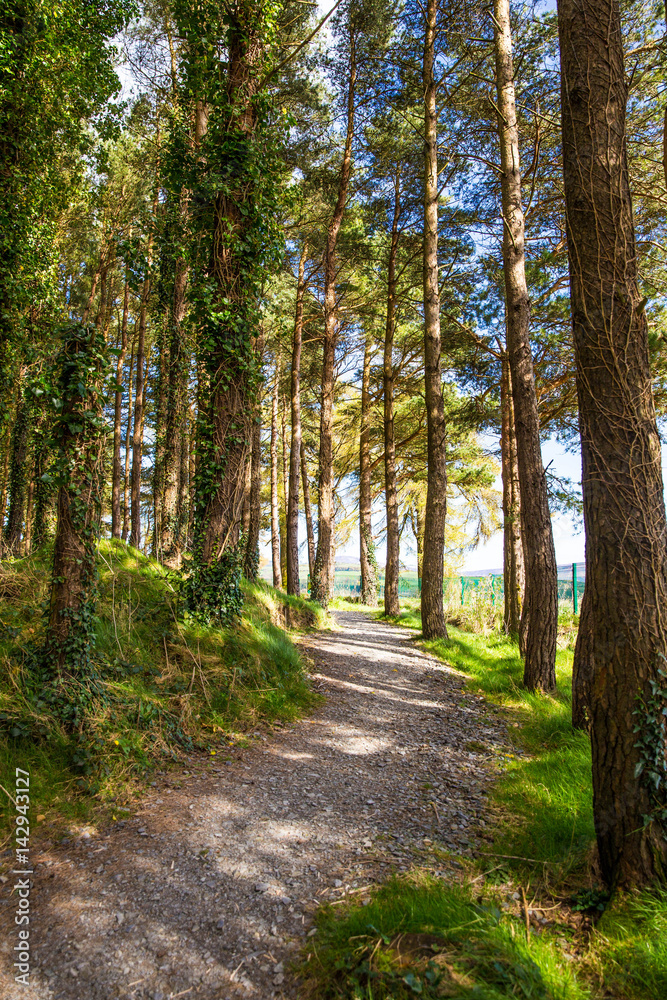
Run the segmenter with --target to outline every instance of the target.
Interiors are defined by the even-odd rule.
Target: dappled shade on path
[[[433,855],[433,841],[455,852],[470,852],[484,834],[485,791],[490,779],[489,757],[508,746],[504,724],[483,701],[464,691],[462,677],[415,647],[411,633],[356,612],[338,612],[340,630],[307,635],[301,646],[311,661],[314,685],[327,696],[311,717],[230,753],[230,761],[191,759],[189,771],[171,771],[145,796],[136,815],[107,830],[39,851],[34,900],[34,998],[166,1000],[176,996],[220,1000],[235,997],[299,997],[288,963],[312,929],[313,912],[322,901],[335,901],[350,892],[363,900],[366,887],[394,872],[421,863],[446,879],[457,862]],[[26,990],[11,983],[9,950],[5,951],[0,996],[25,1000]],[[11,903],[5,902],[3,920],[10,920]]]

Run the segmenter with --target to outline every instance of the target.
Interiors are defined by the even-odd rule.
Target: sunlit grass
[[[424,998],[451,997],[490,1000],[509,997],[534,998],[553,1000],[586,1000],[592,995],[563,957],[553,939],[545,938],[528,942],[520,919],[502,912],[491,898],[480,903],[469,888],[415,873],[400,879],[393,879],[377,890],[367,906],[353,905],[341,915],[332,906],[320,915],[316,942],[307,946],[311,957],[305,962],[306,996],[326,1000],[345,998],[352,1000],[406,1000],[418,995]]]

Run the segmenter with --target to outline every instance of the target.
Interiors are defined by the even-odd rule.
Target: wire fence
[[[492,606],[502,603],[504,598],[504,583],[503,574],[485,573],[477,576],[464,575],[457,577],[446,577],[443,581],[443,592],[447,593],[450,601],[457,598],[462,606],[474,600],[481,588],[485,590],[489,595]],[[572,563],[558,566],[558,593],[559,603],[571,603],[574,614],[578,613],[585,584],[584,563]],[[340,596],[359,597],[361,593],[361,576],[351,571],[336,571],[334,583],[334,594]],[[399,598],[419,598],[421,590],[421,579],[414,573],[399,577]],[[378,599],[384,598],[384,575],[380,574],[378,585]],[[300,583],[304,590],[309,589],[310,578],[306,577]]]

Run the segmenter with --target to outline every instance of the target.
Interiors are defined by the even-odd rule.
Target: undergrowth
[[[561,641],[557,657],[557,691],[549,696],[534,695],[522,689],[522,663],[515,645],[497,632],[482,634],[450,626],[450,639],[420,643],[425,648],[468,678],[468,686],[506,719],[513,749],[476,741],[476,752],[485,751],[498,772],[491,798],[492,843],[481,848],[475,860],[458,857],[447,881],[415,870],[376,889],[368,906],[353,902],[321,913],[316,945],[311,941],[303,968],[306,996],[331,1000],[406,1000],[411,997],[543,1000],[655,1000],[667,996],[667,894],[659,890],[609,898],[600,884],[595,858],[589,737],[571,727],[572,616],[565,608],[563,635],[570,629],[570,642]],[[409,602],[398,621],[418,630],[421,624],[415,602]],[[445,847],[436,844],[442,868]],[[529,938],[525,926],[526,908],[529,912]]]
[[[119,802],[154,768],[196,751],[214,757],[239,740],[261,721],[294,719],[314,702],[299,653],[286,629],[302,630],[325,623],[319,606],[278,592],[265,583],[243,583],[245,600],[242,618],[228,628],[208,627],[180,613],[178,576],[119,541],[102,541],[99,551],[99,597],[96,611],[94,652],[104,689],[79,733],[70,734],[41,702],[32,677],[31,659],[42,638],[51,556],[45,549],[28,558],[4,562],[0,567],[0,783],[11,792],[16,765],[30,771],[34,820],[73,823],[88,818],[95,803]],[[7,830],[11,802],[0,792],[0,831]]]

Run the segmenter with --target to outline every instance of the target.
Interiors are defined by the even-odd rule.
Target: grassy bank
[[[486,747],[498,777],[492,795],[493,843],[474,861],[455,858],[449,878],[435,879],[423,868],[377,888],[369,905],[323,910],[317,937],[304,966],[305,995],[326,1000],[403,1000],[417,996],[488,1000],[514,997],[544,1000],[655,1000],[667,996],[667,894],[661,892],[620,895],[610,901],[600,887],[595,861],[589,740],[570,726],[572,642],[559,649],[557,667],[558,689],[551,697],[531,695],[521,688],[522,666],[516,647],[498,634],[482,635],[452,627],[450,640],[424,643],[424,647],[468,677],[468,687],[502,710],[515,751]],[[401,616],[401,623],[420,628],[418,612],[412,604]],[[444,867],[441,851],[437,867]]]
[[[325,618],[317,605],[280,593],[264,583],[246,584],[243,618],[231,628],[221,629],[181,620],[176,576],[121,542],[102,542],[100,548],[95,660],[102,678],[101,693],[94,697],[85,733],[69,735],[42,705],[31,681],[30,652],[40,644],[51,554],[45,550],[27,559],[8,562],[0,566],[0,783],[11,792],[16,765],[30,771],[33,820],[58,826],[83,822],[106,804],[125,802],[154,768],[164,767],[190,753],[208,754],[212,759],[245,738],[258,723],[294,719],[313,702],[301,659],[289,633],[323,624]],[[0,793],[0,831],[7,831],[10,804],[6,794]]]

